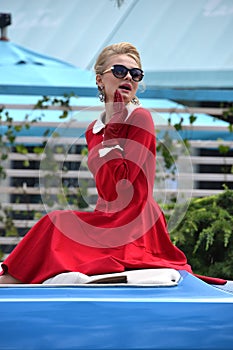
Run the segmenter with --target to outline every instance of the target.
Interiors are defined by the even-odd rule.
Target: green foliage
[[[229,106],[228,106],[227,110],[223,112],[223,117],[225,120],[229,120],[228,119],[233,117],[233,105]]]
[[[198,118],[194,115],[190,115],[189,118],[190,123],[191,125],[194,124],[194,123],[197,119]]]
[[[43,96],[42,99],[38,100],[38,101],[34,108],[37,109],[45,109],[49,107],[47,106],[57,106],[62,107],[61,114],[59,117],[60,119],[64,119],[68,117],[68,112],[71,110],[70,105],[70,100],[72,97],[76,97],[75,95],[71,93],[72,94],[63,94],[65,95],[61,98],[56,98],[58,97],[52,98],[47,96]]]
[[[17,152],[23,154],[27,154],[27,148],[22,144],[17,144],[16,139],[18,133],[25,129],[28,130],[32,124],[40,120],[40,117],[30,120],[29,115],[25,115],[24,120],[19,124],[15,123],[13,119],[10,115],[8,111],[2,108],[0,111],[0,127],[1,125],[0,134],[0,180],[6,178],[5,162],[8,158],[8,156],[14,146],[16,151]],[[25,166],[29,166],[29,161],[25,159]]]
[[[178,155],[174,154],[174,143],[168,132],[166,131],[164,135],[163,140],[157,142],[157,152],[160,152],[163,158],[165,167],[166,169],[171,171],[173,174],[175,171],[175,161],[177,160],[177,156]]]
[[[185,217],[179,225],[171,233],[171,239],[186,255],[195,273],[231,279],[233,278],[233,191],[225,188],[224,192],[218,195],[201,198],[193,198],[187,211]]]
[[[225,155],[230,151],[230,146],[226,145],[222,145],[224,144],[220,145],[219,145],[218,149],[220,154]]]
[[[3,207],[1,203],[0,204],[0,222],[3,223],[5,230],[5,236],[9,237],[12,236],[18,236],[18,232],[14,224],[12,217],[12,208],[10,207]]]
[[[177,158],[181,155],[180,152],[182,152],[182,155],[188,155],[189,151],[190,145],[187,138],[182,138],[174,139],[174,136],[172,136],[171,130],[166,130],[164,133],[163,138],[157,140],[157,145],[156,150],[158,154],[161,154],[163,161],[164,166],[167,173],[173,175],[177,172],[176,164]],[[171,118],[168,118],[168,126],[172,126],[177,132],[178,135],[183,128],[183,122],[184,120],[181,116],[180,121],[172,125]],[[191,126],[197,119],[195,115],[190,115],[189,120]]]

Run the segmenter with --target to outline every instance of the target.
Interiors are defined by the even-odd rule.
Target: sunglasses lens
[[[137,82],[141,81],[143,78],[143,74],[142,70],[137,68],[134,68],[130,70],[130,74],[131,74],[133,80]]]
[[[113,71],[114,76],[118,78],[123,78],[127,75],[128,71],[128,69],[122,65],[114,65],[113,68],[112,73]]]

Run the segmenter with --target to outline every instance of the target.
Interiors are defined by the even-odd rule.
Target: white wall
[[[129,41],[136,45],[142,54],[143,65],[145,70],[173,70],[229,69],[233,69],[233,45],[231,45],[233,29],[233,0],[125,0],[119,9],[116,5],[116,0],[0,0],[0,12],[12,12],[13,23],[9,30],[9,36],[14,42],[39,52],[59,58],[83,68],[90,68],[97,54],[102,47],[114,42],[123,41]]]

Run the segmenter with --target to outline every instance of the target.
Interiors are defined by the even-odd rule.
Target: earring
[[[105,96],[104,87],[102,86],[100,86],[98,87],[99,91],[99,98],[101,102],[105,102]]]
[[[135,95],[131,101],[131,103],[133,103],[135,105],[140,105],[140,101],[139,100]]]

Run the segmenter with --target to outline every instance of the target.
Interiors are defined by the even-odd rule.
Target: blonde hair
[[[108,58],[116,55],[123,54],[124,54],[134,59],[137,64],[140,68],[142,68],[140,56],[136,48],[131,44],[127,42],[120,42],[122,43],[118,43],[110,45],[104,48],[100,54],[99,55],[97,59],[94,67],[96,74],[102,74],[103,72],[106,68],[106,63]]]

